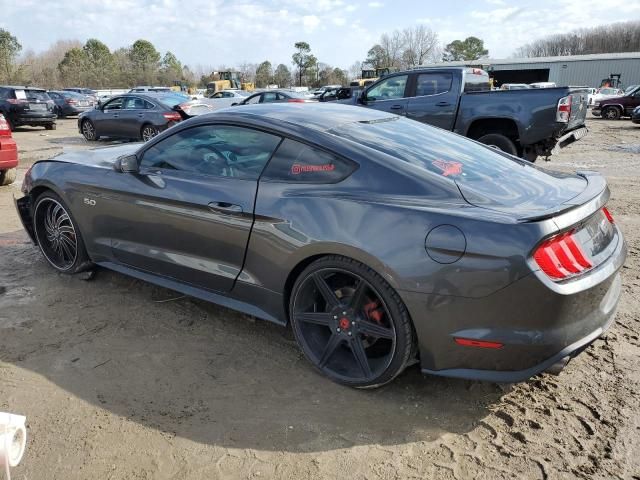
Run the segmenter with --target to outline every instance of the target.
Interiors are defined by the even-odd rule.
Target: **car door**
[[[411,119],[449,130],[453,129],[458,102],[460,89],[459,80],[455,79],[451,72],[426,72],[416,74],[411,86],[411,95],[408,101],[406,116]]]
[[[120,116],[122,112],[124,101],[124,97],[115,97],[105,104],[103,108],[96,111],[95,115],[91,119],[93,122],[98,134],[107,136],[120,137],[124,131],[120,122]]]
[[[261,103],[273,103],[279,101],[278,95],[280,95],[276,92],[266,92],[262,94]]]
[[[240,104],[245,105],[256,104],[261,103],[261,101],[263,94],[259,93],[251,96],[241,102]]]
[[[366,107],[397,114],[402,115],[406,114],[406,108],[408,103],[407,92],[409,74],[400,74],[386,77],[369,87],[362,99],[362,104]]]
[[[634,93],[625,98],[624,104],[625,112],[627,116],[631,116],[632,112],[636,107],[640,106],[640,88]]]
[[[121,174],[120,191],[104,195],[108,211],[112,254],[122,263],[138,269],[173,278],[199,287],[222,292],[230,290],[241,271],[252,224],[258,177],[282,139],[278,136],[244,127],[216,124],[209,124],[183,129],[150,145],[141,155],[139,172],[135,174]]]
[[[153,104],[137,96],[124,96],[123,107],[119,115],[120,127],[122,132],[121,135],[128,138],[140,138],[142,125],[144,124],[149,112],[154,106]]]

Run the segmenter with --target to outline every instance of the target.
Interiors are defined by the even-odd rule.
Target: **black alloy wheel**
[[[379,386],[395,378],[406,366],[412,351],[413,332],[406,309],[397,295],[385,281],[371,269],[355,261],[341,257],[328,257],[315,262],[302,273],[294,287],[290,305],[290,316],[296,338],[307,358],[324,374],[338,383],[361,388]]]

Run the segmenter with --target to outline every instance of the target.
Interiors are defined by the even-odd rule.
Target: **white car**
[[[594,94],[589,93],[588,100],[588,105],[591,106],[596,105],[600,101],[611,98],[624,95],[624,91],[620,89],[616,88],[607,87],[603,87],[596,90]]]
[[[241,101],[252,93],[247,91],[241,90],[226,89],[217,92],[213,94],[208,98],[213,99],[234,98],[239,100],[236,101]]]
[[[532,83],[529,85],[533,88],[553,88],[557,87],[556,83],[552,82],[534,82],[536,83]]]

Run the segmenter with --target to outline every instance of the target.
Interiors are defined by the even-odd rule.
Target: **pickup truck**
[[[518,90],[491,91],[487,72],[478,68],[456,67],[439,67],[411,70],[390,74],[364,89],[360,95],[339,103],[354,103],[361,106],[391,112],[457,133],[534,162],[539,155],[547,158],[553,153],[586,135],[587,130],[584,124],[587,109],[588,89],[572,87]]]
[[[614,120],[623,117],[631,117],[633,112],[636,107],[640,106],[640,85],[621,96],[610,98],[595,102],[593,108],[592,112],[594,116],[602,117],[608,119]]]

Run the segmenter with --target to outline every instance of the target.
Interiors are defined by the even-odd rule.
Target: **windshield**
[[[50,98],[46,91],[40,90],[35,90],[31,89],[21,90],[15,89],[15,97],[18,99],[24,99],[32,101],[46,101],[50,100]]]

